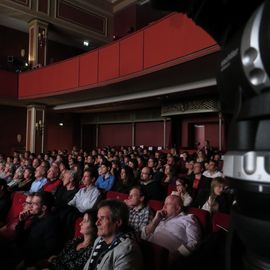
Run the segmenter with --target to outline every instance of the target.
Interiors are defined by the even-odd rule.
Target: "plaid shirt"
[[[146,226],[150,221],[151,217],[153,217],[153,214],[151,209],[147,206],[146,206],[136,210],[133,208],[129,208],[129,225],[137,232],[141,232],[142,227]]]

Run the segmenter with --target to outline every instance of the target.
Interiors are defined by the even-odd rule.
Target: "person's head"
[[[109,172],[110,172],[111,167],[111,163],[107,161],[108,162],[102,162],[101,166],[100,167],[100,172],[102,176],[103,174],[103,176],[107,174]]]
[[[182,194],[186,193],[186,189],[187,187],[186,183],[184,179],[179,178],[177,179],[176,180],[176,189],[178,193],[182,193]]]
[[[125,166],[121,169],[120,174],[120,179],[124,182],[133,181],[131,180],[135,177],[134,176],[132,168],[128,167],[130,166]]]
[[[58,179],[60,172],[59,168],[57,167],[59,166],[51,166],[48,171],[47,173],[47,177],[50,181],[54,181]]]
[[[196,162],[193,167],[193,173],[196,175],[201,174],[202,170],[202,166],[201,163],[197,162]]]
[[[35,178],[40,178],[45,177],[46,171],[44,167],[42,166],[40,166],[36,168],[35,174]]]
[[[154,168],[157,166],[157,162],[158,163],[156,158],[152,157],[151,156],[148,160],[147,165],[149,168]]]
[[[215,172],[217,168],[216,163],[216,162],[211,160],[210,162],[209,160],[208,169],[209,171],[214,172]]]
[[[135,186],[130,190],[128,198],[128,205],[132,208],[140,206],[144,204],[145,200],[145,195],[141,186]]]
[[[33,174],[34,174],[32,167],[26,167],[23,174],[24,179],[27,179],[28,180],[33,178]]]
[[[40,163],[39,159],[38,158],[34,158],[32,162],[33,169],[34,168],[35,168],[39,167]]]
[[[224,189],[225,184],[225,180],[223,178],[219,177],[215,178],[214,178],[211,183],[211,193],[215,196],[220,196],[222,193]]]
[[[97,229],[96,225],[97,217],[97,211],[92,209],[87,211],[84,214],[83,219],[80,223],[80,232],[84,237],[86,236],[90,236],[93,241],[96,238],[97,234]]]
[[[167,177],[168,176],[171,174],[172,169],[171,165],[166,164],[164,168],[164,173]]]
[[[46,213],[50,212],[50,211],[54,204],[54,199],[53,195],[49,192],[38,192],[34,193],[32,198],[30,211],[32,215],[41,216],[45,215]]]
[[[136,170],[138,167],[138,163],[137,159],[133,158],[135,159],[131,159],[128,164],[129,168],[130,166],[131,168]]]
[[[87,187],[91,185],[95,180],[95,175],[93,171],[89,169],[88,169],[84,171],[82,179],[83,184]]]
[[[164,204],[163,209],[166,213],[166,218],[168,218],[176,216],[182,211],[183,203],[182,198],[181,200],[180,196],[172,195],[170,195],[166,197]]]
[[[174,157],[170,155],[170,156],[167,157],[167,164],[172,166],[175,165],[175,157]]]
[[[102,237],[107,244],[111,243],[113,240],[116,234],[120,232],[124,232],[127,229],[128,225],[129,216],[129,212],[128,208],[126,204],[118,200],[104,200],[99,204],[98,209],[97,221],[96,223],[98,230],[98,236]]]
[[[76,186],[76,173],[72,170],[68,170],[66,171],[65,171],[63,179],[63,186]]]
[[[153,173],[152,169],[148,167],[144,167],[141,172],[141,181],[143,182],[147,182],[151,180],[152,178]]]
[[[32,203],[33,194],[28,194],[25,199],[25,201],[23,205],[23,211],[31,211],[31,207]]]

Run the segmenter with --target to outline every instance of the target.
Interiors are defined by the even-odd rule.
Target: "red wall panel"
[[[119,42],[115,42],[115,43],[100,49],[99,52],[99,66],[98,73],[99,77],[98,78],[99,82],[105,81],[108,80],[115,78],[119,76]]]
[[[18,90],[18,77],[17,73],[5,72],[7,71],[0,70],[0,98],[17,98],[18,94],[17,92]]]
[[[95,51],[85,54],[81,56],[80,57],[79,67],[80,71],[79,76],[79,86],[85,86],[83,85],[93,84],[97,83],[98,75],[98,50],[95,50]]]
[[[74,121],[72,115],[68,114],[62,114],[48,113],[46,121],[47,139],[45,147],[46,150],[61,149],[66,149],[71,150],[73,145],[74,145]],[[65,125],[63,126],[59,126],[60,121],[61,122]]]
[[[143,67],[143,33],[142,31],[124,39],[120,41],[120,76],[123,76],[132,73],[140,71],[142,71]]]
[[[0,106],[0,115],[1,113],[0,121],[0,125],[2,128],[2,132],[0,132],[0,152],[6,154],[10,155],[14,150],[24,151],[25,143],[26,137],[25,139],[26,129],[26,113],[27,113],[25,108],[12,107],[6,106]],[[22,139],[21,143],[17,143],[17,134],[22,134]]]
[[[170,16],[156,24],[144,30],[144,68],[146,68],[160,64],[164,62],[172,60],[181,57],[185,56],[194,52],[210,46],[217,43],[203,30],[199,27],[195,25],[193,21],[182,14],[174,14],[176,15]]]
[[[132,143],[132,124],[128,123],[129,124],[108,124],[100,125],[99,128],[99,143],[98,143],[100,147],[109,146],[130,146]]]
[[[163,140],[164,132],[163,134],[164,126],[163,122],[145,122],[143,123],[136,123],[135,128],[135,145],[140,146],[138,145],[153,146],[163,146]]]
[[[58,92],[58,91],[72,89],[78,87],[79,63],[79,56],[56,64],[51,65],[47,67],[32,71],[20,74],[19,79],[19,96],[23,98],[24,97],[43,95]]]
[[[205,139],[210,141],[211,145],[214,147],[218,148],[219,144],[219,135],[218,137],[219,131],[219,126],[218,122],[214,123],[207,123],[205,126]]]

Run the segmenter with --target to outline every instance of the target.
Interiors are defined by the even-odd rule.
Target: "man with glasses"
[[[58,224],[57,219],[52,215],[51,215],[50,211],[54,203],[54,199],[51,193],[47,192],[38,192],[33,194],[33,197],[31,202],[30,211],[23,211],[19,216],[19,221],[16,227],[16,232],[17,242],[21,251],[20,253],[21,257],[21,261],[20,262],[16,269],[22,269],[33,266],[40,260],[45,259],[57,252],[58,234],[59,236]],[[27,227],[27,222],[31,217],[31,224]]]

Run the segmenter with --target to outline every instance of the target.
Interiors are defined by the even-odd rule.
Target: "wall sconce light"
[[[47,35],[45,31],[46,30],[42,30],[42,32],[39,32],[38,35],[38,44],[40,47],[44,47],[46,45],[47,41]]]
[[[40,136],[42,136],[44,131],[44,124],[40,119],[39,121],[35,123],[36,133]]]

